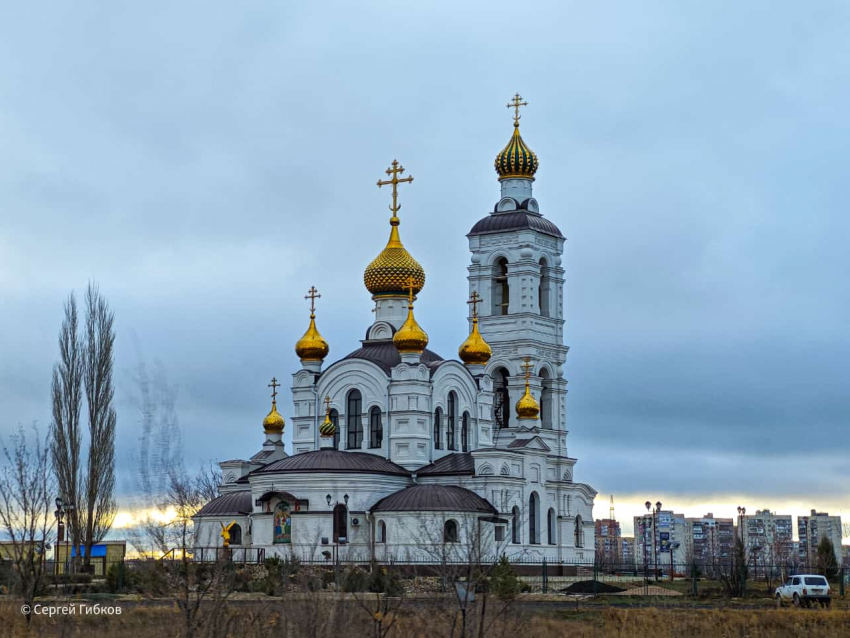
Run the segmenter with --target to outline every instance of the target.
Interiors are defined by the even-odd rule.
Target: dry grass
[[[497,618],[487,617],[486,637],[554,638],[567,635],[577,638],[687,637],[760,638],[782,638],[798,636],[850,636],[850,610],[828,610],[765,609],[761,610],[663,608],[623,609],[610,607],[576,608],[571,604],[547,617],[527,613],[520,602]],[[371,614],[356,604],[337,602],[332,597],[317,597],[313,600],[253,602],[230,605],[224,615],[225,620],[215,626],[198,626],[195,635],[199,638],[286,638],[346,636],[375,636],[378,628]],[[0,606],[0,635],[21,638],[49,637],[124,638],[185,637],[188,633],[176,608],[163,604],[153,606],[122,604],[123,613],[116,616],[73,616],[35,617],[28,628],[17,603],[3,602]],[[398,638],[447,638],[460,635],[460,617],[448,602],[444,608],[432,605],[425,609],[406,605],[397,618],[383,617],[383,630],[394,620],[387,636]],[[469,635],[477,635],[476,615],[470,614]]]

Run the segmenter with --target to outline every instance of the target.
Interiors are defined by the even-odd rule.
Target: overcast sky
[[[289,375],[299,368],[292,346],[307,326],[306,289],[319,287],[318,326],[331,345],[331,362],[356,348],[373,314],[361,271],[386,243],[389,193],[374,186],[391,160],[397,157],[417,180],[402,193],[402,239],[428,273],[416,314],[437,353],[451,358],[466,335],[467,231],[499,198],[493,159],[513,131],[506,103],[516,90],[526,98],[522,134],[541,159],[534,196],[566,236],[569,453],[579,458],[576,476],[601,492],[596,516],[604,516],[612,492],[626,514],[650,497],[697,516],[711,505],[728,516],[737,504],[800,511],[819,506],[850,518],[850,398],[848,149],[850,145],[850,8],[846,2],[724,2],[378,3],[206,2],[171,3],[57,2],[6,5],[0,23],[0,435],[23,423],[49,424],[49,384],[64,296],[95,278],[116,312],[121,491],[132,490],[127,467],[139,434],[130,375],[140,356],[161,363],[179,389],[178,405],[188,461],[249,456],[261,445],[269,377],[284,379],[283,414],[290,417]]]

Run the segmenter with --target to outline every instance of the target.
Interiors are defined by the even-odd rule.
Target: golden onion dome
[[[329,411],[330,410],[326,411],[325,420],[320,424],[319,429],[320,435],[327,438],[335,436],[336,429],[335,424],[331,421]]]
[[[393,342],[397,350],[401,353],[417,353],[421,354],[424,350],[428,343],[428,337],[424,330],[419,326],[414,317],[413,310],[413,304],[411,300],[408,306],[408,316],[401,328],[396,332],[393,338]]]
[[[459,357],[465,364],[474,365],[474,364],[483,365],[487,363],[492,355],[492,350],[488,343],[482,337],[478,329],[478,317],[473,317],[472,329],[469,335],[459,348]]]
[[[398,231],[399,219],[394,214],[390,221],[391,231],[388,243],[382,251],[366,268],[364,274],[364,283],[366,287],[373,296],[400,295],[405,294],[405,286],[409,277],[414,278],[414,294],[420,292],[425,282],[425,272],[421,265],[410,255],[401,242]]]
[[[516,405],[516,411],[518,419],[537,419],[540,411],[540,407],[537,401],[531,393],[528,381],[526,381],[525,393],[519,400]]]
[[[519,131],[519,123],[515,121],[513,134],[510,141],[497,156],[495,162],[495,168],[500,180],[511,178],[523,178],[532,179],[538,169],[539,163],[537,156],[524,142]]]
[[[315,324],[315,314],[311,311],[309,327],[306,332],[295,344],[295,351],[298,357],[303,361],[322,361],[329,354],[329,346],[327,342],[318,331]]]
[[[276,411],[276,400],[273,400],[271,411],[268,414],[263,421],[263,426],[265,434],[282,434],[284,429],[285,423],[284,417]]]

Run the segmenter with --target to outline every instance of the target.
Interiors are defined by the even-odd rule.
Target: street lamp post
[[[658,515],[661,511],[662,503],[657,501],[653,510],[652,508],[652,531],[653,553],[653,557],[655,576],[655,580],[659,581],[658,566],[656,536],[658,532]],[[647,511],[651,511],[652,505],[648,500],[645,504]]]

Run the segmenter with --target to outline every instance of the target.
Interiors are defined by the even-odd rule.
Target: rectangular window
[[[495,529],[495,541],[503,541],[504,539],[504,531],[505,531],[503,526],[496,526]]]

